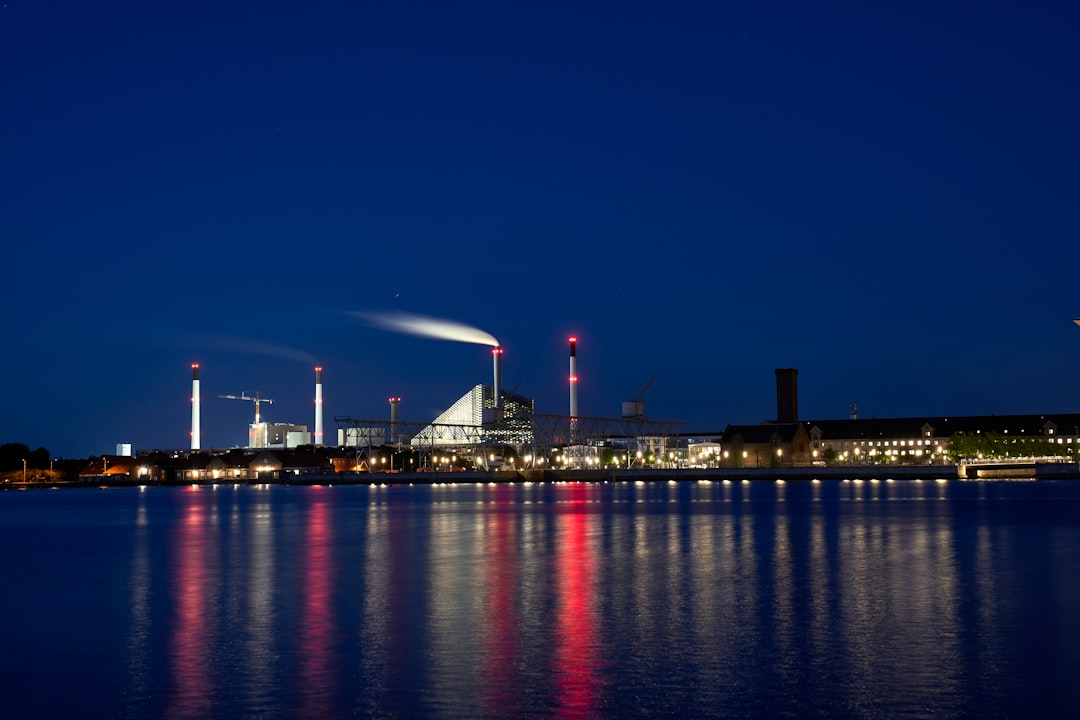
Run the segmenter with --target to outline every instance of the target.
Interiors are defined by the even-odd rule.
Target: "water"
[[[948,718],[1075,717],[1080,700],[1080,482],[934,482],[564,484],[479,486],[82,489],[0,493],[0,623],[0,687],[4,717],[234,718],[355,717],[509,718],[513,717]]]

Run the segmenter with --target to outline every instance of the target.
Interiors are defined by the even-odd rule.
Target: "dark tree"
[[[20,443],[8,443],[0,446],[0,472],[19,470],[23,469],[23,460],[27,461],[28,466],[34,467],[31,463],[33,459],[33,455],[27,445]],[[45,451],[46,456],[45,467],[48,467],[47,451]]]
[[[45,447],[38,447],[28,459],[28,465],[30,468],[41,469],[48,469],[50,466],[50,453]]]

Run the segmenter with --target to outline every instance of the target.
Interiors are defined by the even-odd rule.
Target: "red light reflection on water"
[[[211,690],[211,672],[208,642],[210,631],[207,609],[210,580],[209,560],[212,554],[212,544],[209,540],[205,502],[198,492],[181,493],[182,500],[186,503],[176,530],[173,575],[173,595],[175,615],[170,645],[170,662],[172,681],[172,693],[166,711],[166,717],[208,717],[212,715]]]
[[[332,650],[334,631],[331,613],[332,576],[331,537],[328,506],[325,500],[319,500],[312,505],[307,523],[304,598],[300,645],[301,654],[299,671],[300,691],[303,697],[302,716],[325,718],[333,715],[333,683]]]
[[[516,561],[514,515],[500,511],[498,507],[511,503],[511,487],[499,486],[495,491],[496,510],[488,515],[489,536],[487,541],[492,549],[487,592],[487,610],[485,628],[485,705],[494,717],[512,717],[517,698],[514,672],[517,658],[516,637],[517,611],[515,607],[516,579]]]
[[[559,516],[560,529],[556,560],[557,594],[559,605],[554,664],[556,689],[559,701],[558,716],[565,718],[583,718],[596,716],[599,690],[596,620],[593,601],[594,579],[594,560],[589,540],[590,517],[583,506],[587,499],[588,486],[576,484],[568,486],[567,511]]]

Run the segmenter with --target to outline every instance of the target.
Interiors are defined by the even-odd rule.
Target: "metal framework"
[[[571,445],[595,445],[640,443],[644,440],[666,439],[678,434],[684,423],[652,420],[647,418],[628,418],[624,419],[580,417],[573,422],[565,415],[531,414],[531,421],[517,416],[510,420],[479,423],[439,423],[381,419],[364,419],[347,416],[335,416],[335,422],[348,438],[352,428],[352,438],[367,440],[363,446],[375,446],[380,444],[411,445],[420,449],[439,447],[473,448],[500,444],[528,448],[535,455]]]

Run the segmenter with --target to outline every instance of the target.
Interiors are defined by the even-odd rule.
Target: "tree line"
[[[87,463],[88,459],[54,459],[48,449],[40,447],[32,451],[28,445],[21,443],[7,443],[0,445],[0,478],[5,482],[20,482],[24,477],[24,460],[26,461],[25,470],[25,479],[29,482],[43,482],[74,481],[78,479],[79,473]]]
[[[964,433],[960,431],[949,438],[949,457],[954,463],[967,459],[993,459],[1027,457],[1043,457],[1073,455],[1074,445],[1058,445],[1048,438],[1025,438],[1011,437],[995,432]]]
[[[20,443],[7,443],[0,446],[0,472],[4,472],[16,470],[22,471],[24,459],[27,469],[48,470],[50,466],[51,455],[46,448],[40,447],[32,451],[27,445]]]

